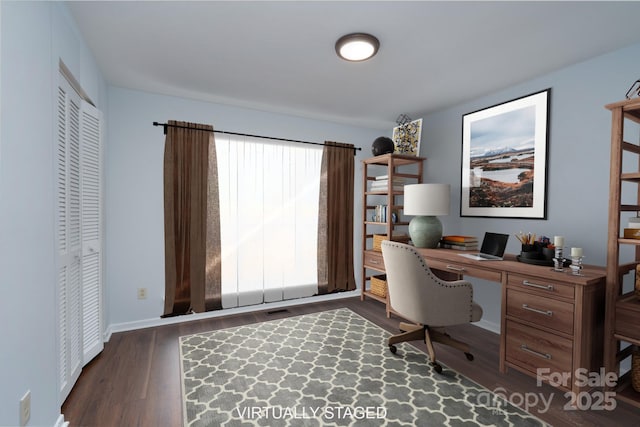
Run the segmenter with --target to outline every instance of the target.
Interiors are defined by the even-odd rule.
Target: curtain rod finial
[[[167,125],[166,123],[162,124],[158,122],[154,121],[153,124],[155,126],[163,126],[163,132],[165,136],[167,133]]]

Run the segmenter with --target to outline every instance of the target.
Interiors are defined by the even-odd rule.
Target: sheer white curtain
[[[226,308],[310,296],[317,293],[317,231],[319,188],[322,147],[236,136],[216,135],[216,146],[218,169],[220,207],[222,268],[222,307]]]

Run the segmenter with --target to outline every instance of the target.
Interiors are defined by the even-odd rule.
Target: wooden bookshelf
[[[635,280],[636,267],[640,262],[640,240],[621,237],[626,224],[622,223],[622,212],[640,214],[640,185],[635,189],[631,197],[625,192],[625,201],[631,198],[635,199],[635,203],[622,203],[623,195],[622,182],[640,184],[640,144],[627,141],[633,131],[637,132],[640,124],[640,98],[613,103],[606,106],[612,113],[611,142],[610,192],[607,258],[606,300],[605,323],[605,345],[604,364],[607,372],[614,372],[620,377],[615,388],[616,398],[640,407],[640,392],[635,391],[630,383],[631,372],[622,375],[619,364],[632,356],[632,346],[640,344],[640,300],[634,294],[624,291],[624,281],[626,277]],[[621,246],[632,246],[633,258],[621,260]],[[633,164],[637,165],[638,171],[623,171],[623,165]]]
[[[371,277],[384,274],[384,264],[381,252],[373,249],[374,235],[383,236],[383,239],[400,240],[406,240],[408,221],[403,219],[403,197],[404,191],[394,184],[394,179],[401,178],[407,184],[422,183],[423,165],[425,158],[421,157],[392,154],[386,154],[363,160],[363,213],[362,222],[363,230],[362,245],[363,255],[361,301],[368,297],[381,302],[386,306],[387,318],[391,314],[388,298],[371,292]],[[371,190],[371,183],[376,181],[376,177],[386,175],[387,187]],[[386,206],[386,215],[382,218],[373,218],[376,208],[381,205]],[[396,217],[395,222],[392,215],[395,211]]]

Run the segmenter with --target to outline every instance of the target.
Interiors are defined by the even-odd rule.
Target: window
[[[310,296],[317,293],[317,240],[318,206],[322,147],[318,147],[253,138],[224,135],[216,135],[216,150],[219,186],[222,272],[222,307],[227,308]]]

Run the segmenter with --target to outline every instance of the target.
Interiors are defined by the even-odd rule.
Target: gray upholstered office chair
[[[482,308],[473,301],[473,289],[471,283],[463,280],[451,281],[444,281],[434,275],[422,257],[412,246],[392,241],[383,241],[381,245],[383,254],[390,305],[398,315],[416,324],[400,323],[400,329],[403,333],[390,337],[388,343],[391,353],[396,353],[396,343],[421,339],[426,343],[432,366],[439,374],[443,369],[437,362],[433,342],[438,342],[451,346],[464,352],[468,360],[474,360],[467,344],[452,338],[442,330],[443,327],[479,321],[482,316]]]

